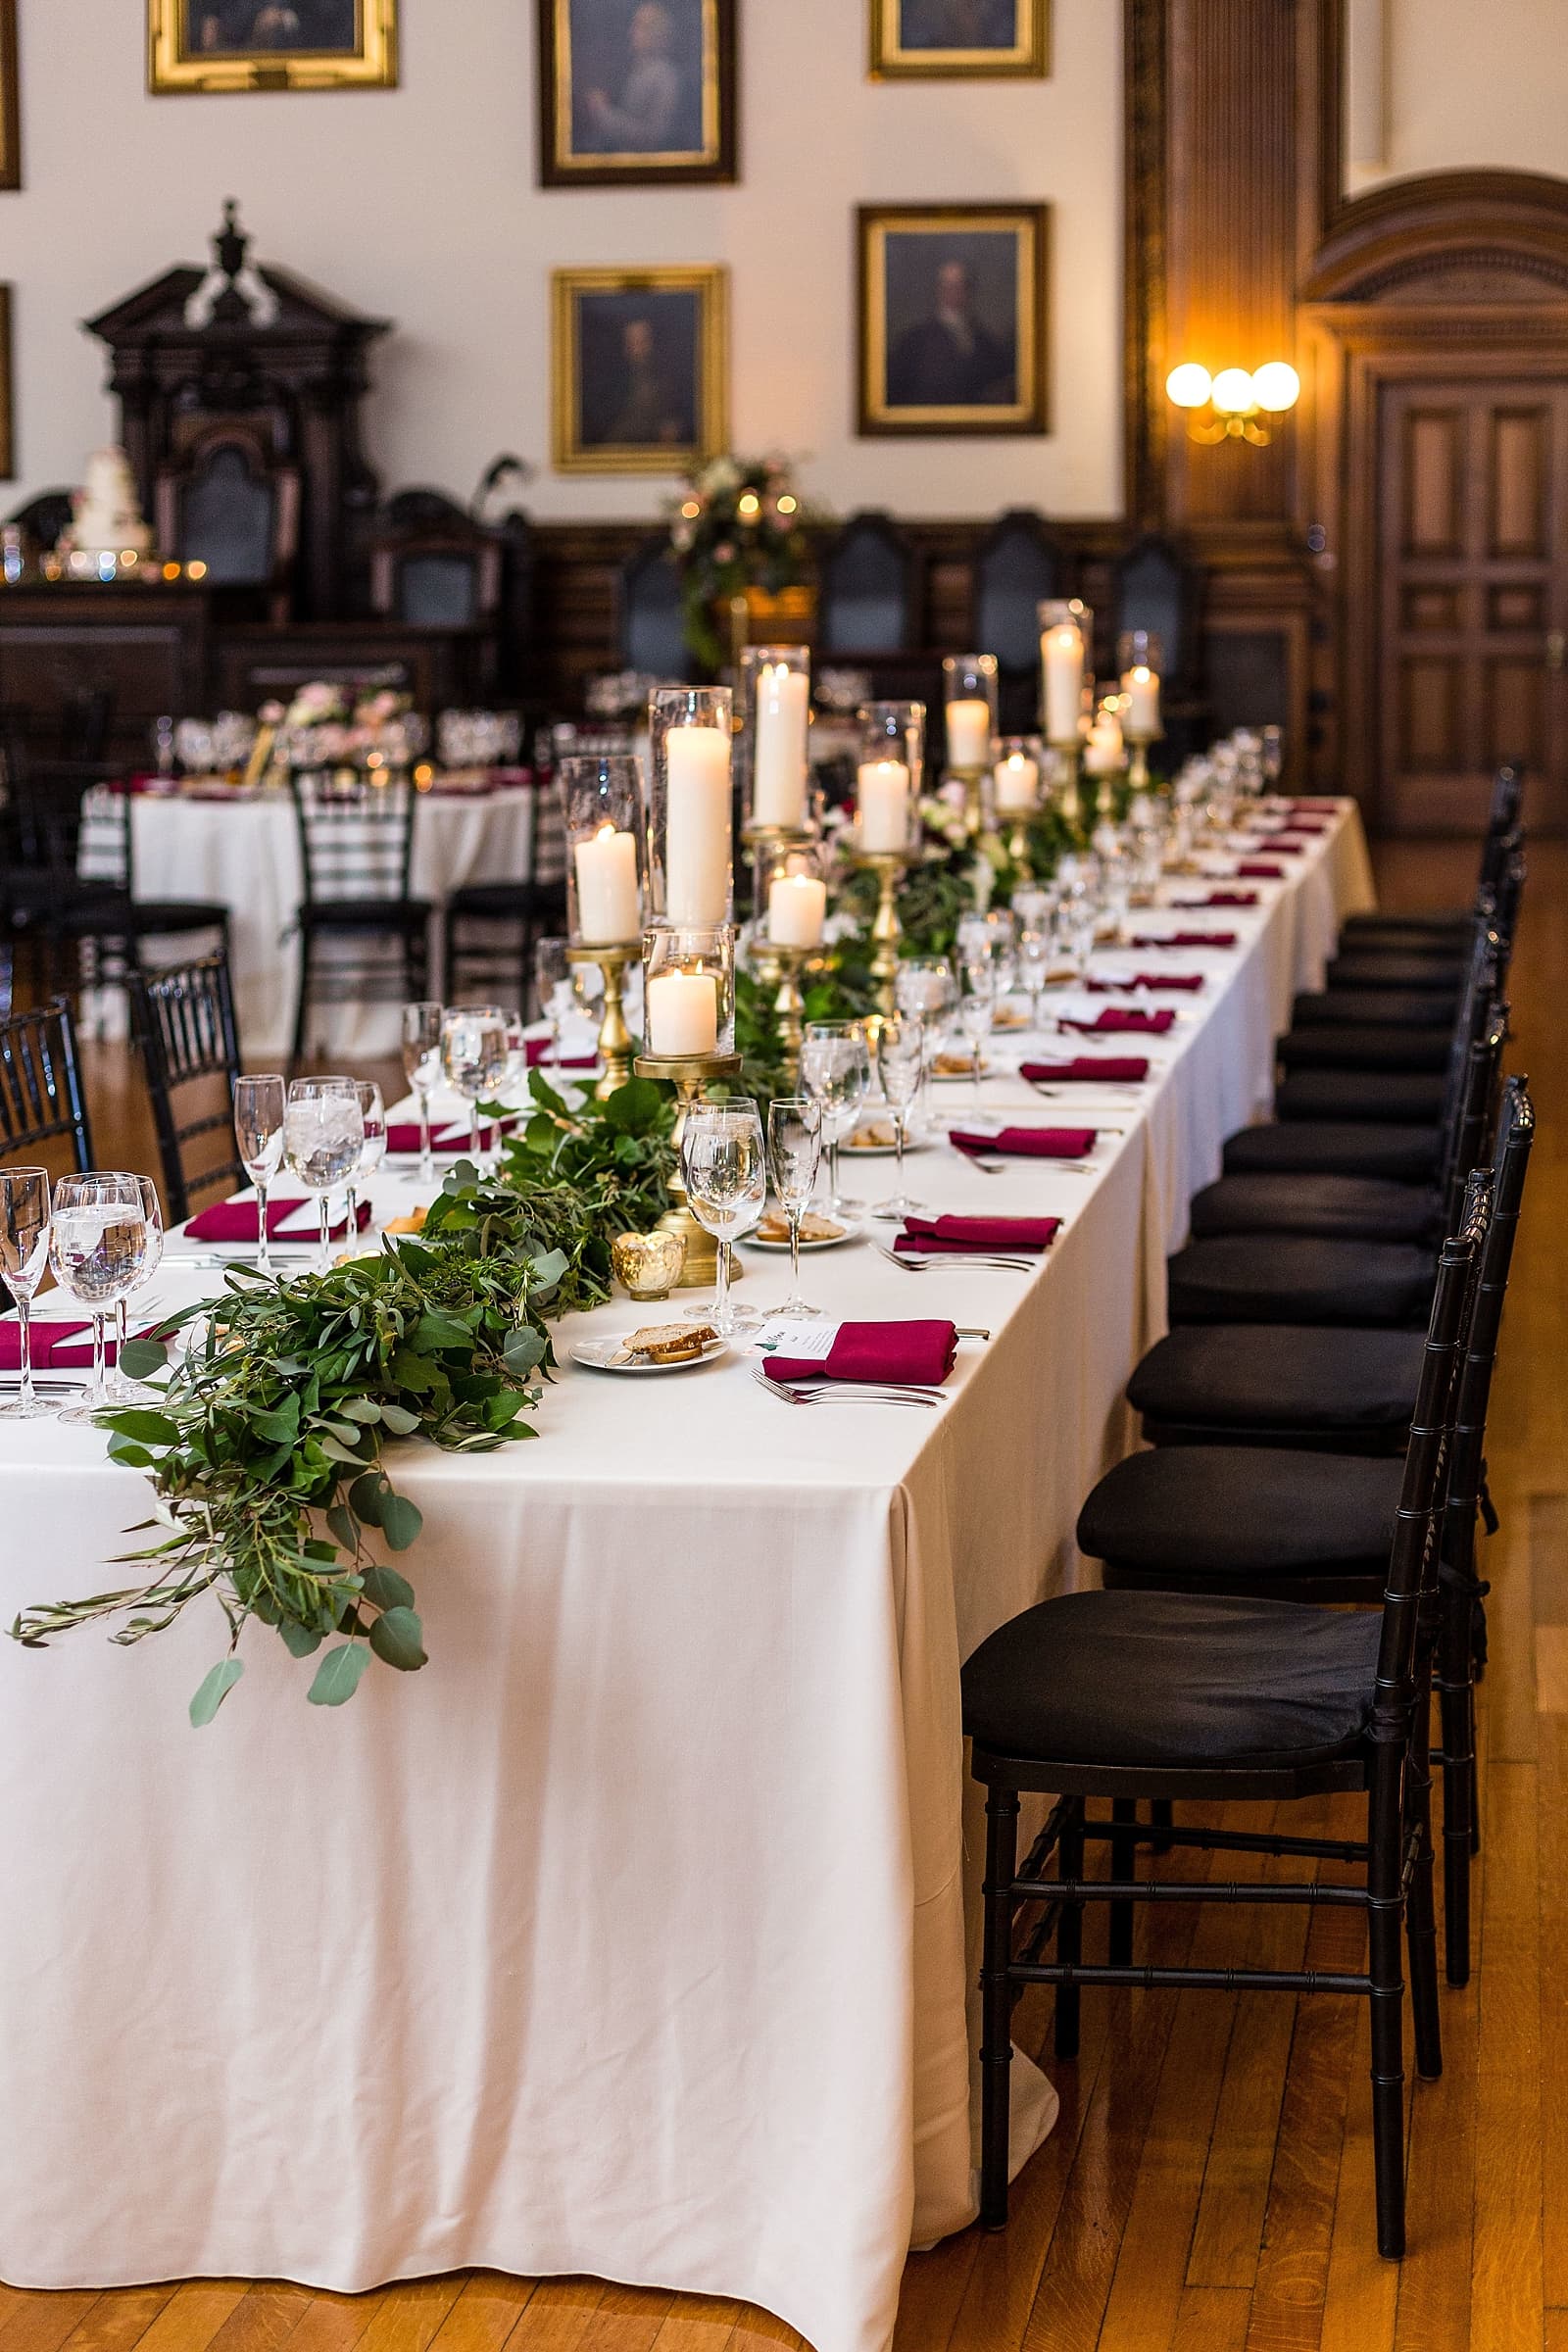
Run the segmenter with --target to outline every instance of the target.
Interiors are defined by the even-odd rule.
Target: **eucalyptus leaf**
[[[418,1615],[410,1607],[400,1605],[387,1610],[371,1624],[369,1635],[371,1648],[384,1662],[400,1671],[416,1671],[427,1662],[422,1643],[422,1626]]]
[[[142,1337],[128,1340],[120,1354],[120,1366],[128,1378],[143,1381],[151,1379],[168,1365],[169,1348],[156,1339]]]
[[[381,1526],[388,1544],[395,1551],[404,1551],[412,1546],[423,1527],[422,1514],[411,1500],[388,1490],[381,1502]]]
[[[382,1610],[411,1609],[415,1598],[414,1587],[398,1571],[386,1566],[378,1565],[367,1570],[363,1580],[363,1592],[365,1599]]]
[[[231,1654],[212,1669],[202,1682],[189,1706],[189,1718],[193,1728],[203,1728],[212,1722],[226,1694],[241,1678],[244,1672],[244,1662]]]
[[[280,1622],[278,1630],[285,1644],[293,1656],[300,1659],[310,1656],[319,1647],[323,1637],[319,1631],[313,1630],[297,1622],[284,1619]]]
[[[327,1651],[318,1670],[307,1695],[310,1703],[320,1706],[338,1706],[351,1698],[370,1661],[370,1651],[357,1642],[349,1642]]]

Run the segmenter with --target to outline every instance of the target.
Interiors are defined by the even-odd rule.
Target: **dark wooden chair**
[[[1037,724],[1040,687],[1038,605],[1062,594],[1065,569],[1062,552],[1036,511],[1018,508],[1003,514],[981,542],[974,561],[971,641],[976,650],[995,654],[999,663],[1001,732],[1027,733]]]
[[[1110,634],[1104,655],[1114,664],[1121,636],[1130,631],[1145,631],[1159,638],[1161,650],[1161,716],[1165,732],[1164,762],[1169,767],[1202,747],[1207,731],[1207,713],[1200,681],[1201,574],[1170,541],[1156,534],[1144,534],[1120,554],[1111,566]]]
[[[293,784],[305,893],[296,916],[300,939],[300,972],[290,1067],[295,1071],[305,1055],[311,1014],[319,1004],[423,1000],[427,994],[431,902],[412,897],[409,889],[417,796],[410,780],[396,776],[381,785],[359,781],[346,792],[312,774],[296,774]]]
[[[293,574],[299,547],[302,479],[296,466],[276,461],[263,433],[249,431],[237,420],[227,418],[194,435],[178,462],[161,466],[156,479],[155,507],[159,544],[181,563],[203,562],[212,588],[255,591],[272,621],[290,618]]]
[[[193,1196],[221,1189],[224,1196],[249,1181],[237,1151],[233,1125],[232,1088],[241,1068],[228,960],[222,952],[202,959],[163,969],[155,978],[133,972],[130,989],[132,1033],[141,1051],[159,1148],[168,1223],[183,1223],[191,1214]]]
[[[502,598],[505,548],[501,534],[475,522],[458,504],[435,490],[412,490],[389,501],[381,525],[370,545],[370,597],[374,613],[409,625],[434,627],[478,627],[495,621]]]
[[[920,643],[919,565],[911,544],[885,512],[867,510],[851,516],[823,549],[819,564],[818,657],[853,661],[912,654]]]
[[[682,583],[664,536],[659,533],[643,541],[624,562],[619,578],[618,611],[619,662],[622,668],[657,678],[677,681],[689,674],[694,659],[686,643]]]
[[[500,1003],[525,1010],[532,980],[531,959],[537,939],[564,932],[566,919],[564,842],[554,785],[542,780],[534,785],[529,815],[530,846],[528,878],[475,881],[454,890],[447,903],[446,992],[451,1001],[484,1001],[489,993]]]
[[[70,1003],[62,996],[46,1008],[11,1014],[0,1020],[0,1161],[42,1153],[54,1142],[69,1140],[74,1171],[86,1174],[94,1166],[89,1117],[79,1072]]]
[[[36,558],[52,551],[73,521],[74,507],[73,492],[65,488],[56,488],[38,494],[8,515],[6,521],[19,527],[23,534],[24,549]]]

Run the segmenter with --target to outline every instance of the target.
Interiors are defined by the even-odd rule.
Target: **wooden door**
[[[1400,832],[1467,832],[1481,828],[1495,766],[1523,762],[1529,777],[1527,810],[1534,823],[1559,828],[1568,822],[1568,696],[1563,660],[1568,628],[1568,378],[1454,376],[1384,381],[1378,403],[1377,697],[1378,814],[1384,829]]]

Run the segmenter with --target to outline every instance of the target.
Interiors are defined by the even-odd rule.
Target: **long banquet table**
[[[284,2277],[341,2291],[472,2264],[526,2274],[573,2272],[758,2301],[827,2352],[880,2352],[891,2336],[905,2253],[971,2220],[975,1820],[959,1736],[958,1663],[998,1622],[1082,1574],[1071,1528],[1089,1484],[1131,1441],[1120,1390],[1161,1322],[1163,1261],[1227,1132],[1258,1112],[1293,989],[1317,979],[1342,914],[1371,902],[1366,853],[1353,808],[1250,910],[1215,915],[1240,947],[1167,959],[1210,975],[1161,1041],[1136,1105],[1073,1095],[1049,1109],[1105,1126],[1088,1176],[1026,1160],[990,1179],[939,1143],[910,1158],[911,1186],[939,1207],[1060,1212],[1066,1226],[1035,1273],[899,1273],[864,1242],[804,1261],[808,1290],[838,1315],[949,1315],[993,1336],[964,1344],[942,1410],[790,1409],[760,1394],[742,1357],[664,1381],[613,1381],[565,1363],[535,1415],[538,1441],[475,1458],[408,1449],[397,1473],[426,1522],[411,1555],[431,1663],[412,1678],[374,1668],[343,1711],[307,1707],[309,1673],[259,1626],[246,1636],[247,1675],[210,1731],[191,1733],[185,1707],[225,1638],[215,1603],[128,1651],[83,1631],[42,1654],[0,1645],[0,2277],[27,2287],[108,2285],[203,2275]],[[42,1597],[104,1590],[147,1493],[88,1430],[0,1424],[0,1622]],[[1018,2060],[1016,2160],[1051,2128],[1055,2095]],[[173,1262],[155,1286],[160,1307],[214,1287],[213,1270]],[[788,1261],[750,1253],[744,1294],[781,1301]],[[1015,1080],[994,1078],[986,1107],[1043,1110]],[[383,1212],[416,1198],[416,1180],[393,1174],[377,1190]],[[586,1326],[627,1329],[642,1315],[618,1299]],[[855,1171],[879,1192],[889,1161]]]

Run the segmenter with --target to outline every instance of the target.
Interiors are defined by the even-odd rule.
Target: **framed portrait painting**
[[[154,93],[241,91],[394,86],[398,80],[397,0],[148,0],[149,87]]]
[[[1004,205],[864,207],[859,212],[858,431],[863,435],[980,435],[1044,433],[1048,428],[1048,206]]]
[[[20,90],[18,57],[18,24],[16,0],[0,0],[0,190],[15,190],[21,188],[20,111]]]
[[[0,284],[0,479],[13,479],[17,471],[14,422],[11,316],[11,287]]]
[[[727,439],[727,272],[719,266],[635,270],[578,269],[553,272],[554,464],[563,472],[680,474],[723,449]]]
[[[540,179],[547,186],[732,181],[736,176],[737,0],[539,0]]]
[[[922,77],[1043,76],[1049,74],[1049,0],[870,0],[870,71],[873,77]]]

